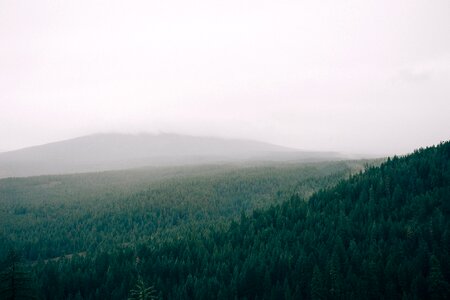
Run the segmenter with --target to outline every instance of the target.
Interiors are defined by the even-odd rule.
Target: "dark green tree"
[[[152,286],[148,286],[141,277],[139,277],[136,284],[135,288],[130,291],[130,295],[129,300],[151,300],[158,299],[158,297],[155,288]]]
[[[20,257],[14,250],[10,250],[3,264],[5,269],[0,273],[0,299],[10,300],[29,299],[37,299],[35,292],[31,275],[24,267],[20,262]]]
[[[326,290],[324,284],[324,278],[322,273],[317,265],[313,268],[313,273],[311,281],[311,299],[316,300],[326,299]]]
[[[430,271],[428,279],[429,289],[431,299],[448,299],[449,293],[449,287],[448,283],[444,279],[441,270],[440,262],[434,254],[430,258]]]

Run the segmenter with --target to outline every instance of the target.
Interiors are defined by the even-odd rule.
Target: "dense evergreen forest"
[[[212,223],[216,226],[229,223],[231,219],[238,217],[242,211],[248,213],[257,208],[267,207],[273,204],[280,203],[295,191],[307,196],[322,187],[336,184],[342,178],[364,167],[362,162],[335,162],[327,163],[290,165],[286,164],[236,166],[228,165],[152,169],[73,175],[0,179],[0,255],[4,256],[11,247],[19,249],[25,260],[50,259],[75,253],[94,252],[101,250],[108,250],[117,245],[128,245],[147,240],[153,235],[175,228],[201,226]]]
[[[95,275],[94,258],[101,254],[133,249],[138,245],[170,235],[180,235],[194,231],[202,232],[211,228],[227,228],[232,220],[237,220],[242,213],[248,214],[258,208],[266,208],[277,203],[281,203],[293,193],[299,193],[306,197],[323,187],[335,185],[338,181],[362,169],[366,161],[353,162],[303,163],[260,163],[154,168],[109,172],[56,176],[44,176],[25,178],[12,178],[0,180],[0,258],[15,256],[8,254],[9,249],[16,249],[23,261],[14,263],[24,270],[29,269],[35,275],[36,293],[44,298],[56,299],[69,298],[79,293],[86,299],[107,283],[101,279],[90,282],[97,288],[88,291],[80,282],[71,289],[64,288],[65,284],[72,284],[64,279],[58,279],[64,289],[59,292],[54,289],[53,279],[46,277],[53,272],[35,274],[42,264],[62,268],[68,262],[76,262],[80,257],[92,263],[83,270],[83,281]],[[126,283],[120,293],[105,292],[100,298],[105,299],[117,294],[118,299],[126,298],[137,279],[134,272],[125,275],[132,280]],[[63,272],[57,271],[57,276],[65,276]]]
[[[231,170],[227,172],[154,180],[145,191],[128,194],[127,188],[120,197],[115,198],[114,189],[100,197],[83,197],[77,202],[61,199],[66,193],[62,191],[51,200],[41,199],[33,207],[33,190],[24,191],[16,181],[2,182],[2,242],[23,252],[24,259],[20,264],[23,276],[23,286],[31,290],[31,277],[37,297],[48,299],[123,299],[149,295],[149,299],[450,299],[450,141],[434,147],[418,150],[409,156],[392,158],[378,166],[369,166],[348,178],[348,173],[357,168],[344,163],[309,165],[303,168],[272,167]],[[13,259],[3,250],[5,261],[3,279],[10,272]],[[76,254],[63,257],[71,249]]]

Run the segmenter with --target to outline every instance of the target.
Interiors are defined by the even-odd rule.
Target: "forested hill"
[[[224,229],[212,226],[207,228],[189,227],[153,236],[151,240],[140,245],[102,253],[92,258],[81,257],[56,264],[42,264],[35,270],[41,286],[46,288],[48,295],[79,289],[77,298],[94,299],[124,299],[140,275],[147,284],[152,284],[162,299],[449,299],[450,293],[450,141],[437,146],[419,150],[408,156],[390,159],[379,167],[371,167],[332,188],[315,193],[307,202],[295,195],[282,204],[245,215]],[[47,289],[55,285],[53,292]]]
[[[163,299],[450,299],[450,141],[434,147],[418,150],[408,156],[389,159],[379,167],[367,167],[365,171],[314,194],[306,201],[296,194],[280,204],[267,208],[257,209],[231,222],[229,226],[212,222],[205,226],[181,226],[154,234],[147,240],[125,245],[105,247],[100,251],[47,262],[40,261],[33,267],[39,294],[46,299],[126,299],[132,290],[145,292],[147,286],[153,285],[153,294]]]
[[[138,252],[137,256],[141,258],[140,267],[143,273],[167,298],[227,299],[301,299],[448,299],[450,295],[449,285],[450,277],[450,142],[434,147],[419,150],[406,157],[390,159],[379,168],[372,168],[339,184],[334,188],[317,193],[306,202],[295,196],[283,204],[264,211],[256,211],[249,217],[243,216],[239,223],[233,223],[227,231],[201,235],[193,232],[185,238],[147,245]]]

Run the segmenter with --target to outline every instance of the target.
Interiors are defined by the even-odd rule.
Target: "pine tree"
[[[153,286],[147,286],[146,284],[141,277],[139,277],[136,285],[135,288],[130,291],[131,296],[127,299],[132,300],[149,300],[158,299],[156,291]]]
[[[338,253],[334,252],[330,261],[329,266],[329,274],[331,283],[330,292],[331,295],[333,299],[339,299],[342,297],[343,281],[340,265],[339,259],[337,254]]]
[[[311,299],[316,300],[325,299],[326,297],[326,291],[324,285],[324,279],[322,274],[317,264],[314,268],[312,277],[311,282]]]
[[[20,257],[14,250],[10,250],[8,254],[4,263],[5,269],[0,274],[0,299],[10,300],[27,299],[37,299],[35,292],[32,286],[32,281],[30,273],[26,271],[20,263]]]
[[[450,296],[450,292],[448,283],[444,279],[441,271],[441,267],[439,261],[435,255],[432,255],[430,259],[430,271],[428,279],[428,283],[431,299],[448,299]]]

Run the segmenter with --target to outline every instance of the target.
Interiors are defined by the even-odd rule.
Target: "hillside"
[[[32,272],[38,294],[47,299],[125,299],[141,278],[144,286],[153,286],[159,298],[164,299],[449,299],[450,290],[450,141],[436,146],[418,150],[407,156],[390,158],[378,167],[356,162],[319,163],[294,166],[289,164],[229,169],[219,172],[216,167],[193,170],[162,171],[163,177],[149,175],[148,189],[139,191],[138,175],[124,176],[130,171],[115,173],[54,176],[1,180],[2,244],[14,246],[28,259],[34,260],[26,267]],[[107,185],[120,177],[128,179],[130,183],[123,186]],[[348,178],[348,174],[360,169],[357,173]],[[78,191],[83,185],[88,189]],[[1,251],[5,257],[6,246]]]
[[[135,254],[142,259],[140,268],[146,279],[154,283],[164,296],[170,299],[192,298],[199,299],[382,299],[449,299],[450,292],[450,141],[435,147],[419,150],[409,156],[391,159],[379,167],[372,167],[330,189],[326,189],[315,194],[306,203],[297,194],[281,205],[265,210],[257,210],[249,216],[242,216],[239,222],[234,222],[228,229],[202,233],[192,232],[184,238],[165,238],[163,243],[145,245]]]
[[[301,164],[286,164],[274,163],[262,165],[213,165],[165,167],[66,175],[56,175],[21,178],[8,178],[0,180],[0,260],[9,247],[17,247],[26,260],[47,259],[77,252],[88,251],[94,254],[106,245],[106,249],[125,243],[147,240],[157,232],[164,232],[180,227],[189,227],[208,224],[225,224],[239,216],[242,211],[249,213],[257,208],[262,208],[279,203],[286,197],[294,192],[306,196],[321,188],[335,184],[340,179],[363,168],[366,161],[332,162]]]
[[[0,153],[0,177],[18,177],[51,174],[63,174],[134,168],[149,166],[159,166],[190,165],[223,162],[264,161],[318,161],[338,159],[341,157],[337,153],[315,152],[301,151],[256,141],[187,136],[172,134],[161,134],[157,135],[147,134],[134,135],[120,134],[97,134],[8,152]]]
[[[94,257],[84,257],[52,263],[42,264],[36,270],[41,285],[45,290],[48,299],[53,299],[65,291],[86,299],[123,299],[140,276],[153,285],[163,299],[449,299],[450,292],[450,141],[435,147],[419,150],[408,156],[390,159],[379,167],[371,167],[332,188],[326,188],[312,195],[307,202],[301,199],[304,195],[295,194],[282,204],[244,214],[228,226],[193,226],[181,227],[155,235],[148,241],[108,251]],[[75,287],[70,282],[78,282]]]

